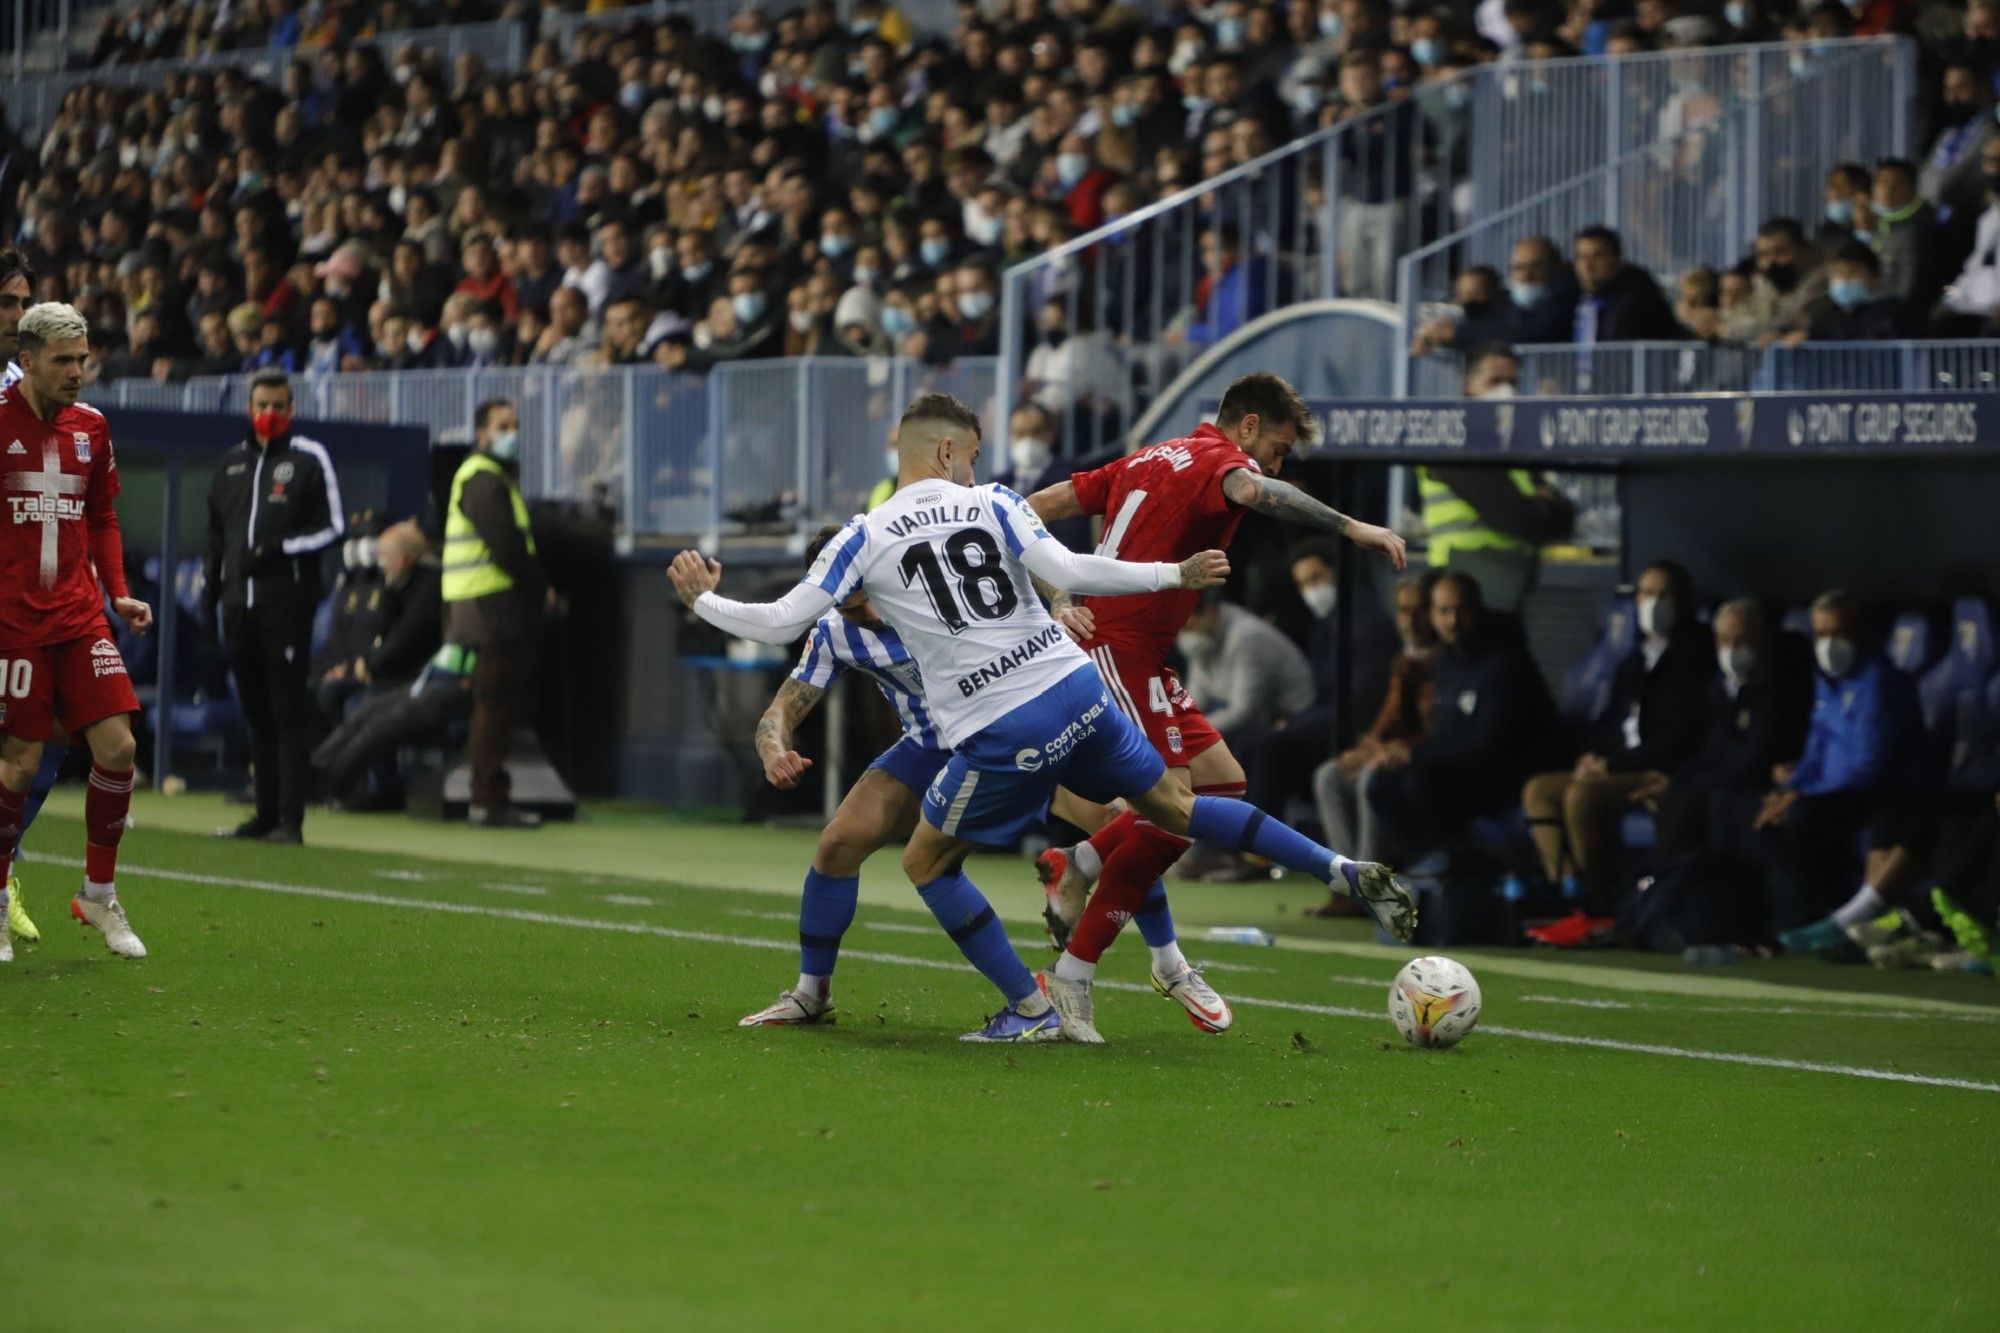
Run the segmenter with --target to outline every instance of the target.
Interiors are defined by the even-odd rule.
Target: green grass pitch
[[[994,1001],[878,856],[837,982],[840,1022],[826,1029],[738,1030],[795,975],[793,898],[812,834],[594,811],[590,823],[526,835],[314,816],[306,850],[215,843],[218,802],[141,799],[119,882],[150,959],[121,963],[63,914],[82,844],[75,797],[59,794],[22,870],[45,939],[0,973],[0,1328],[34,1329],[889,1329],[1847,1328],[1992,1326],[2000,1214],[2000,988],[1991,981],[1784,962],[1702,973],[1666,959],[1462,951],[1486,992],[1481,1030],[1451,1053],[1404,1047],[1382,1012],[1400,952],[1374,947],[1353,924],[1301,920],[1311,886],[1187,887],[1174,895],[1189,951],[1238,1005],[1235,1031],[1206,1037],[1142,986],[1145,954],[1131,939],[1106,959],[1102,1048],[960,1046]],[[972,869],[1037,965],[1039,892],[1023,863],[984,858]],[[1279,948],[1206,944],[1201,927],[1226,920],[1277,929]]]

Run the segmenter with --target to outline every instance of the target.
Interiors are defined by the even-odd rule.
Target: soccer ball
[[[1393,1023],[1406,1040],[1419,1047],[1441,1049],[1455,1045],[1474,1029],[1481,1009],[1481,992],[1477,981],[1466,967],[1444,956],[1427,956],[1413,959],[1400,970],[1390,988],[1387,1008]]]

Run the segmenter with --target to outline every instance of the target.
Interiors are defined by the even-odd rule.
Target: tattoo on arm
[[[761,758],[790,749],[793,730],[817,705],[826,693],[825,689],[787,677],[756,726],[755,745]]]
[[[1074,604],[1073,595],[1068,591],[1057,587],[1036,576],[1031,573],[1030,577],[1036,591],[1047,603],[1051,613],[1058,613]]]
[[[1335,534],[1345,534],[1353,522],[1349,517],[1329,507],[1288,483],[1244,469],[1237,469],[1227,474],[1224,483],[1225,495],[1232,502],[1283,522]]]

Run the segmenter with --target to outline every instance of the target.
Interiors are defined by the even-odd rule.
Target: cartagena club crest
[[[92,458],[90,438],[88,432],[73,432],[75,456],[80,463],[88,464]]]

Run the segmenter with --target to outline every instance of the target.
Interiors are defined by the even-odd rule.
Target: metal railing
[[[805,358],[724,364],[703,376],[670,373],[648,366],[604,368],[534,367],[360,373],[294,377],[299,416],[424,426],[435,440],[467,439],[477,403],[498,396],[514,401],[522,416],[522,485],[530,497],[590,501],[611,508],[629,539],[694,538],[709,544],[740,536],[795,537],[864,509],[867,495],[888,472],[885,455],[895,423],[911,397],[930,390],[951,392],[979,411],[990,433],[999,407],[994,359],[964,359],[942,368],[902,359]],[[248,377],[231,375],[168,383],[125,379],[91,386],[87,396],[97,407],[246,413]]]
[[[0,42],[5,42],[15,80],[21,79],[29,67],[32,48],[44,43],[51,44],[59,59],[67,50],[73,19],[73,0],[9,0],[10,18],[0,20]]]
[[[1823,157],[1835,144],[1906,146],[1915,46],[1902,37],[1478,66],[1332,128],[1319,130],[1017,266],[1003,277],[1002,375],[1012,389],[1043,398],[1028,363],[1042,304],[1061,301],[1070,331],[1102,332],[1126,363],[1125,385],[1085,398],[1072,447],[1089,449],[1113,439],[1210,338],[1287,301],[1333,296],[1397,297],[1400,262],[1471,234],[1487,239],[1493,216],[1530,211],[1560,193],[1583,221],[1636,220],[1695,195],[1685,173],[1703,168],[1719,126],[1739,125],[1728,164],[1739,189],[1716,206],[1715,232],[1743,235],[1781,199],[1769,189],[1765,168]],[[1227,279],[1201,257],[1204,231],[1233,230],[1239,256]],[[1806,216],[1817,214],[1820,182],[1814,180]],[[1073,406],[1059,394],[1044,400],[1061,409]],[[1846,133],[1865,121],[1874,133]]]
[[[1507,207],[1484,211],[1477,222],[1414,250],[1400,259],[1399,292],[1406,332],[1426,318],[1425,303],[1447,298],[1455,275],[1483,263],[1505,272],[1511,247],[1524,236],[1547,236],[1563,248],[1580,228],[1599,223],[1620,231],[1625,259],[1668,279],[1692,264],[1727,265],[1744,253],[1758,225],[1771,216],[1813,219],[1819,213],[1827,170],[1841,161],[1869,161],[1906,152],[1911,68],[1907,43],[1871,40],[1820,51],[1801,64],[1757,48],[1741,48],[1728,87],[1703,91],[1707,111],[1692,124],[1680,115],[1660,123],[1686,127]]]
[[[180,77],[229,69],[240,71],[260,81],[275,83],[287,66],[297,60],[314,61],[352,46],[375,46],[392,53],[407,47],[438,52],[448,66],[466,52],[479,56],[491,70],[519,69],[525,53],[522,25],[504,20],[491,22],[385,32],[334,46],[323,44],[210,52],[187,58],[16,76],[1,95],[13,125],[44,134],[68,93],[77,87],[160,88]]]
[[[1630,396],[1733,392],[1874,391],[1916,393],[1991,391],[2000,387],[2000,339],[1806,343],[1795,348],[1777,344],[1765,348],[1697,342],[1649,342],[1578,347],[1566,344],[1527,345],[1517,349],[1521,359],[1520,393],[1544,395],[1588,394]],[[1459,395],[1464,367],[1460,356],[1433,354],[1413,369],[1411,397],[1448,397]]]

